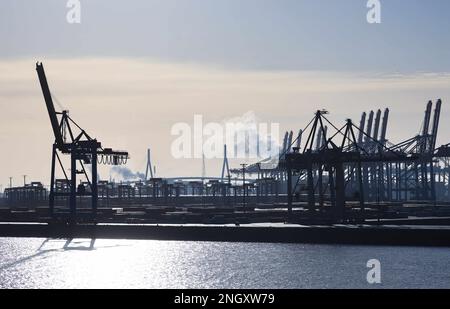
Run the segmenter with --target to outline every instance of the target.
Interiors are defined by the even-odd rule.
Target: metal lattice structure
[[[43,94],[49,116],[55,139],[52,148],[52,160],[49,199],[49,208],[51,216],[55,215],[54,208],[56,196],[69,196],[70,214],[70,218],[71,222],[76,222],[77,210],[77,197],[90,196],[93,215],[95,216],[97,211],[98,191],[98,180],[97,165],[102,164],[117,165],[126,164],[129,157],[128,152],[124,151],[115,151],[110,148],[103,148],[100,142],[93,138],[70,117],[68,111],[56,112],[54,106],[52,97],[42,63],[37,63],[36,68]],[[69,185],[69,192],[61,192],[55,188],[56,183],[55,172],[56,174],[57,162],[64,175],[65,179]],[[59,152],[63,155],[70,155],[70,179],[68,173],[61,160]],[[77,175],[83,175],[88,184],[89,190],[86,190],[84,186],[77,186]],[[84,165],[91,165],[91,178],[90,178]]]
[[[420,134],[404,142],[392,146],[386,138],[389,110],[385,110],[383,120],[381,109],[376,113],[370,111],[366,126],[367,113],[363,113],[358,127],[349,118],[340,129],[328,120],[326,111],[317,111],[314,117],[302,133],[309,131],[302,149],[298,140],[291,143],[287,134],[287,148],[283,146],[284,152],[280,158],[280,168],[286,171],[287,181],[288,208],[291,213],[294,197],[299,198],[306,195],[307,207],[310,211],[321,210],[327,200],[332,207],[334,216],[339,221],[344,219],[347,201],[359,201],[360,209],[364,211],[366,202],[413,200],[413,199],[436,202],[435,169],[440,168],[440,162],[448,163],[450,153],[448,144],[435,150],[442,102],[438,99],[430,132],[432,102],[428,103],[423,127]],[[330,135],[328,128],[334,129],[334,134]]]

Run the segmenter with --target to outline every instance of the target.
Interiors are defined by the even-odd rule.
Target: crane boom
[[[379,131],[381,119],[381,110],[379,109],[376,114],[375,123],[374,125],[373,138],[375,141],[379,141]]]
[[[435,150],[437,138],[438,131],[440,119],[441,109],[442,103],[441,99],[439,99],[436,104],[434,116],[433,120],[432,135],[432,139],[430,147],[430,152],[432,152]]]
[[[358,140],[358,144],[361,145],[363,141],[363,135],[366,119],[367,115],[366,112],[362,112],[364,113],[362,114],[359,129]]]
[[[56,144],[59,149],[63,149],[64,145],[63,139],[60,128],[56,112],[54,106],[51,94],[46,77],[44,69],[43,64],[38,62],[36,64],[36,68],[45,101],[47,108],[55,139]]]
[[[384,145],[386,144],[386,138],[388,122],[390,110],[387,107],[384,113],[382,124],[382,129],[380,138],[380,142]]]

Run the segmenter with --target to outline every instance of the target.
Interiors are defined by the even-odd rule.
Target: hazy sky
[[[367,0],[130,0],[82,0],[81,25],[71,25],[66,22],[66,0],[2,0],[0,6],[0,37],[2,41],[1,56],[12,57],[61,56],[65,57],[86,56],[152,57],[160,60],[205,63],[237,68],[302,70],[387,71],[450,71],[450,59],[447,55],[450,47],[449,23],[450,2],[446,0],[382,0],[382,22],[379,26],[366,23]]]
[[[382,23],[374,26],[366,22],[366,0],[145,0],[131,1],[81,0],[81,24],[68,24],[66,20],[66,0],[42,0],[38,1],[4,0],[0,4],[0,140],[3,149],[0,153],[0,184],[6,185],[11,175],[17,184],[22,174],[29,174],[29,179],[47,181],[50,168],[51,130],[34,68],[35,61],[40,60],[44,62],[51,89],[76,120],[107,146],[128,149],[133,157],[129,167],[135,171],[145,169],[145,149],[150,145],[159,176],[201,174],[200,160],[174,160],[170,155],[170,126],[179,121],[192,123],[194,113],[202,113],[206,121],[220,121],[252,111],[263,121],[280,122],[282,129],[299,130],[317,108],[327,108],[337,123],[348,117],[358,120],[362,111],[387,107],[393,111],[388,135],[393,142],[410,137],[419,131],[426,100],[442,98],[444,102],[440,139],[442,143],[450,141],[447,102],[450,98],[450,18],[450,2],[446,0],[382,0]],[[214,160],[207,163],[207,174],[217,176],[222,166]]]

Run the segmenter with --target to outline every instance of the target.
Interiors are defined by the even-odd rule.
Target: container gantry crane
[[[70,222],[77,223],[77,196],[91,196],[92,215],[95,219],[97,213],[98,195],[98,187],[97,164],[104,164],[117,165],[126,164],[129,157],[128,152],[124,151],[115,151],[110,148],[103,148],[100,142],[90,137],[69,115],[68,111],[64,110],[60,112],[55,111],[51,93],[48,84],[44,69],[43,64],[38,62],[36,68],[43,94],[49,116],[55,139],[52,148],[52,160],[49,199],[49,207],[50,215],[55,219],[55,197],[60,196],[69,196],[70,214]],[[57,161],[70,187],[69,192],[57,192],[55,189],[55,179],[56,167]],[[65,155],[70,155],[70,180],[58,153]],[[90,188],[90,192],[88,192],[81,186],[77,188],[77,174],[84,175]],[[91,180],[90,180],[84,164],[91,165]]]

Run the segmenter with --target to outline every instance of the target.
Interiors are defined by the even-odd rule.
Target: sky
[[[447,103],[450,98],[450,18],[450,2],[446,0],[381,0],[381,24],[368,24],[366,18],[368,10],[366,0],[138,0],[132,1],[100,0],[81,0],[81,24],[68,24],[66,0],[43,0],[39,1],[5,0],[0,3],[0,142],[4,151],[0,151],[0,185],[7,186],[10,176],[20,185],[23,173],[31,180],[49,182],[50,152],[53,137],[34,66],[36,61],[43,61],[52,92],[77,121],[106,146],[130,151],[131,157],[128,167],[135,172],[145,170],[146,148],[152,148],[152,158],[159,176],[201,175],[201,160],[175,160],[170,154],[170,146],[174,138],[169,132],[173,124],[180,122],[192,123],[194,114],[202,114],[206,122],[220,122],[252,112],[260,121],[280,123],[281,130],[298,130],[308,122],[315,110],[324,108],[330,111],[330,118],[339,123],[350,117],[358,122],[361,112],[388,107],[392,110],[387,137],[395,143],[419,133],[426,101],[441,98],[444,103],[439,143],[450,142]],[[219,176],[221,160],[208,160],[206,170],[208,176]],[[108,171],[102,169],[99,175],[107,177]]]

